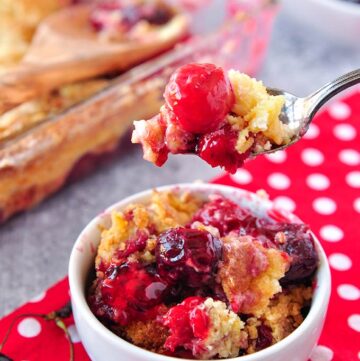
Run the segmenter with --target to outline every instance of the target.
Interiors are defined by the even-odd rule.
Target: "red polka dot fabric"
[[[346,98],[333,103],[315,119],[304,139],[284,152],[279,152],[250,162],[234,175],[222,175],[213,182],[245,188],[251,191],[265,189],[278,207],[295,212],[304,222],[308,223],[321,242],[327,254],[332,272],[332,294],[327,318],[319,344],[314,350],[311,356],[311,361],[351,361],[360,360],[360,166],[360,91]],[[69,360],[69,347],[64,332],[51,321],[45,321],[30,314],[16,321],[7,343],[1,351],[13,360],[42,361],[62,361]],[[17,315],[27,313],[47,313],[64,305],[69,299],[68,281],[64,279],[54,286],[0,321],[0,340],[4,337],[6,330]],[[65,319],[74,345],[76,361],[90,360],[81,344],[72,317]]]

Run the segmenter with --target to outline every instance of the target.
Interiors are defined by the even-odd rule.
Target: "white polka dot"
[[[318,150],[314,148],[308,148],[304,150],[303,150],[301,154],[301,158],[303,162],[307,165],[312,166],[317,166],[323,163],[324,159],[324,157],[322,153]]]
[[[355,199],[355,200],[353,205],[356,212],[360,213],[360,198],[359,198]]]
[[[231,176],[232,180],[239,184],[249,184],[252,180],[252,176],[250,172],[245,169],[241,168],[242,169],[238,169],[236,173],[232,175]]]
[[[357,357],[358,355],[358,359],[360,359],[360,352],[359,350]],[[360,93],[360,89],[359,87],[359,91]]]
[[[290,181],[289,177],[282,173],[274,173],[270,175],[267,180],[268,183],[272,188],[281,190],[286,189],[289,187],[291,182]]]
[[[349,149],[343,149],[339,154],[339,160],[346,165],[355,166],[360,164],[360,154],[357,150]]]
[[[339,120],[343,120],[347,118],[351,115],[351,109],[346,103],[340,102],[334,102],[334,103],[330,105],[328,109],[331,116],[335,119]]]
[[[319,345],[315,347],[312,352],[310,358],[311,361],[331,361],[333,358],[334,354],[332,350],[325,346]]]
[[[279,196],[274,199],[273,202],[276,208],[278,208],[283,209],[287,211],[292,212],[295,210],[296,206],[295,202],[290,198],[285,196]]]
[[[350,258],[344,254],[339,253],[335,253],[331,255],[330,255],[328,259],[330,264],[333,269],[340,271],[345,271],[349,270],[352,266],[352,262]]]
[[[355,171],[348,173],[346,176],[346,181],[348,185],[354,188],[360,188],[360,171]]]
[[[349,284],[341,284],[343,285],[339,285],[337,289],[338,295],[343,299],[347,300],[351,300],[351,301],[360,299],[360,289],[353,285]]]
[[[281,150],[273,153],[267,154],[264,156],[270,161],[274,163],[282,163],[286,160],[287,156],[286,152]]]
[[[336,242],[340,241],[343,238],[344,234],[342,230],[338,227],[334,225],[325,225],[327,226],[323,226],[320,230],[320,236],[325,240],[331,242]]]
[[[311,123],[307,131],[304,135],[303,138],[306,139],[314,139],[318,137],[320,133],[320,131],[319,127],[315,124]]]
[[[348,319],[348,323],[349,327],[358,332],[360,332],[360,314],[352,314]]]
[[[35,337],[40,334],[41,330],[41,325],[39,321],[34,318],[30,317],[23,319],[18,325],[17,329],[19,334],[24,337],[29,338]]]
[[[67,327],[71,340],[73,343],[77,343],[81,341],[76,327],[74,324]]]
[[[313,201],[313,207],[315,211],[321,214],[325,215],[329,215],[335,212],[337,208],[337,206],[335,202],[331,199],[327,197],[319,197]]]
[[[333,131],[336,138],[340,139],[338,140],[348,141],[353,140],[356,136],[356,130],[352,125],[348,124],[339,124],[335,126]]]
[[[330,183],[329,178],[324,175],[319,173],[315,173],[310,175],[309,175],[306,180],[307,185],[311,188],[315,190],[323,190],[327,189],[330,185]]]
[[[40,302],[41,301],[45,298],[46,294],[45,290],[44,292],[42,292],[36,296],[32,298],[29,302],[34,303]]]

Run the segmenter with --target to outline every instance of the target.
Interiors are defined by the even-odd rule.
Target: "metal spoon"
[[[285,104],[280,115],[280,119],[284,124],[288,124],[291,130],[295,133],[290,143],[280,146],[276,146],[269,150],[265,150],[253,153],[252,156],[256,156],[261,154],[270,153],[284,149],[300,140],[307,130],[315,115],[324,104],[340,92],[356,84],[360,83],[360,69],[357,69],[342,76],[327,84],[307,97],[298,97],[290,93],[285,92],[281,90],[271,88],[267,88],[268,93],[272,95],[281,95],[285,97]]]

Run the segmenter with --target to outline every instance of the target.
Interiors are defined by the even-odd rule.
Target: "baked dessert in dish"
[[[145,34],[148,35],[159,30],[161,26],[166,24],[177,15],[173,8],[163,1],[159,0],[146,1],[144,0],[106,0],[95,5],[90,14],[90,23],[103,39],[112,40],[141,39]]]
[[[103,79],[95,79],[67,85],[55,90],[36,99],[24,103],[0,115],[0,142],[11,139],[42,122],[47,118],[56,116],[65,110],[94,94],[104,88],[109,84],[109,80]]]
[[[114,150],[134,119],[153,116],[161,106],[161,96],[168,76],[159,70],[156,78],[150,74],[145,80],[136,73],[128,76],[123,84],[115,78],[119,73],[159,53],[169,49],[187,34],[187,20],[185,15],[159,1],[146,2],[138,1],[131,7],[130,2],[122,1],[102,1],[91,4],[85,3],[66,8],[49,17],[45,16],[73,1],[64,1],[61,5],[56,1],[51,1],[41,10],[42,1],[32,4],[27,0],[20,0],[16,3],[5,0],[4,8],[0,4],[0,21],[10,14],[15,15],[17,23],[21,21],[20,13],[34,14],[32,25],[25,48],[28,52],[22,59],[11,55],[11,44],[18,44],[10,41],[4,51],[9,54],[8,61],[1,62],[2,49],[0,33],[0,65],[4,71],[4,79],[15,69],[50,62],[64,61],[63,53],[45,46],[41,55],[42,61],[34,60],[29,49],[31,39],[35,45],[41,42],[41,32],[33,33],[37,25],[46,17],[47,30],[59,23],[68,37],[67,45],[81,58],[85,52],[96,52],[99,47],[99,41],[105,41],[111,46],[118,46],[124,54],[114,61],[111,69],[105,69],[102,73],[112,72],[101,77],[85,76],[86,80],[69,83],[62,69],[58,75],[61,84],[55,85],[46,78],[41,79],[50,84],[33,98],[7,110],[6,94],[0,98],[0,107],[5,104],[6,113],[0,114],[0,223],[17,212],[29,209],[60,188],[75,173],[81,173],[83,161],[90,165],[95,164],[99,157]],[[99,28],[94,29],[95,16],[111,5],[117,19],[123,19],[119,24],[131,22],[126,28],[108,30],[108,17],[97,19]],[[25,91],[36,87],[34,78],[30,77],[29,89],[25,84],[20,84]],[[48,31],[48,36],[54,36],[54,45],[59,45],[56,32]],[[66,72],[84,75],[84,69],[78,72],[74,71]],[[84,50],[83,43],[84,39],[89,41]],[[104,32],[113,34],[108,39]],[[63,28],[63,23],[69,23],[67,27]],[[137,107],[140,101],[143,107]],[[45,22],[41,22],[42,30]],[[70,17],[73,21],[67,22]]]
[[[141,143],[144,151],[144,158],[160,166],[167,160],[169,153],[175,154],[182,153],[195,153],[213,167],[220,166],[233,174],[251,154],[253,150],[259,151],[271,149],[275,146],[285,145],[291,141],[292,135],[291,129],[280,121],[279,116],[285,100],[282,96],[273,96],[268,93],[262,83],[232,69],[227,73],[222,69],[212,64],[200,64],[194,63],[180,67],[171,77],[164,94],[165,103],[161,108],[159,114],[148,120],[135,121],[132,139],[133,143]]]
[[[92,311],[103,324],[124,339],[138,346],[157,353],[182,358],[209,359],[230,358],[256,352],[278,342],[294,331],[302,322],[311,304],[314,275],[318,266],[318,256],[308,226],[301,223],[294,223],[271,212],[260,218],[251,210],[220,194],[214,194],[206,198],[199,194],[175,190],[169,191],[154,191],[149,203],[130,205],[122,211],[112,211],[110,227],[103,227],[95,261],[96,275],[88,291],[88,302]]]
[[[86,90],[81,91],[74,86],[67,87],[66,95],[61,93],[50,95],[55,104],[57,98],[60,104],[52,106],[52,102],[33,101],[25,104],[4,118],[0,118],[1,127],[7,122],[7,126],[1,128],[0,136],[4,141],[0,146],[0,223],[16,213],[31,208],[63,186],[74,173],[78,176],[83,172],[83,164],[88,167],[97,162],[100,156],[105,156],[110,152],[114,151],[122,138],[132,124],[133,119],[139,116],[153,116],[161,105],[161,95],[163,91],[165,80],[161,77],[141,81],[131,85],[116,84],[58,114],[57,106],[72,103],[75,97],[77,101]],[[42,119],[36,114],[45,110],[52,112]],[[92,90],[98,86],[105,86],[99,79],[99,83],[93,84]],[[28,131],[14,136],[20,129]],[[77,94],[71,94],[75,87]],[[138,107],[139,101],[144,106]],[[89,85],[87,93],[91,90]]]

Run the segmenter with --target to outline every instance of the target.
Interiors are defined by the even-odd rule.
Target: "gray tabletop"
[[[20,304],[35,296],[55,282],[66,275],[70,251],[73,243],[79,233],[89,220],[107,206],[130,194],[150,187],[182,181],[192,181],[198,179],[206,180],[219,173],[192,156],[183,156],[173,157],[166,166],[160,169],[142,160],[140,147],[131,146],[129,140],[125,140],[121,146],[121,155],[110,163],[101,167],[89,177],[71,185],[40,205],[34,210],[16,217],[0,228],[0,316],[4,315]],[[337,76],[360,66],[360,52],[332,42],[323,35],[315,33],[288,19],[281,13],[277,21],[266,63],[258,76],[268,85],[289,90],[299,95],[304,95]]]

